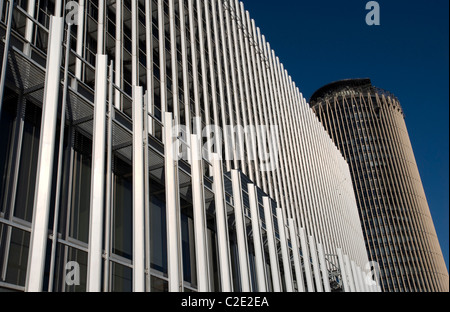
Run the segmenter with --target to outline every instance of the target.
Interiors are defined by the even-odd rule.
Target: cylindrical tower
[[[406,126],[403,112],[398,99],[390,93],[373,86],[369,79],[355,79],[335,82],[321,88],[311,97],[310,105],[350,165],[352,177],[367,246],[369,257],[380,265],[383,291],[449,291],[448,273],[443,257],[423,187]]]

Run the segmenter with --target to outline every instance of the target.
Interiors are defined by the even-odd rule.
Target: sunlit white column
[[[315,238],[311,236],[309,236],[309,243],[312,261],[313,263],[314,276],[316,284],[316,291],[319,292],[323,292],[322,279],[321,280],[320,269],[317,254],[316,246],[315,242]]]
[[[165,113],[164,118],[165,161],[165,182],[166,202],[167,236],[168,269],[169,287],[169,292],[181,292],[183,289],[183,275],[181,261],[181,227],[180,216],[179,193],[178,172],[177,161],[175,158],[175,144],[177,144],[177,140],[173,132],[173,122],[171,113]]]
[[[219,155],[212,153],[214,185],[215,205],[216,216],[217,234],[219,261],[220,278],[222,287],[222,292],[233,292],[229,244],[228,229],[228,221],[224,193],[224,188],[222,167],[222,162]]]
[[[312,276],[312,272],[311,267],[309,250],[306,233],[306,229],[302,228],[300,230],[300,237],[302,254],[304,262],[305,272],[307,284],[308,292],[314,292],[315,288],[314,289],[314,284]]]
[[[331,292],[329,277],[328,272],[325,255],[325,252],[322,244],[318,243],[317,246],[319,256],[319,260],[321,268],[322,275],[324,288],[325,292]]]
[[[59,102],[60,76],[60,69],[62,58],[62,46],[63,40],[64,20],[60,17],[51,17],[50,22],[47,64],[46,69],[41,129],[41,137],[40,141],[38,163],[36,173],[36,185],[33,218],[27,275],[26,290],[32,292],[42,291],[43,284],[47,241],[48,239],[48,225],[50,209],[52,188],[53,163],[56,139],[58,106]],[[106,90],[107,65],[105,60],[104,74],[105,90]]]
[[[354,261],[352,259],[351,263],[352,275],[354,280],[356,291],[357,292],[361,292],[361,287],[359,278],[357,270],[357,267]]]
[[[345,260],[341,249],[339,248],[337,249],[339,266],[340,269],[342,281],[344,289],[345,292],[349,292],[351,291],[350,289],[349,282],[347,277],[346,270]]]
[[[257,196],[256,186],[253,184],[248,184],[248,192],[250,205],[251,215],[251,219],[253,236],[253,240],[255,255],[255,262],[257,282],[259,292],[266,292],[267,290],[266,278],[265,267],[264,252],[262,244],[261,231],[261,224],[259,212],[258,195]]]
[[[344,255],[345,266],[345,270],[347,278],[349,282],[350,292],[356,292],[356,287],[354,281],[350,260],[348,255]]]
[[[242,189],[241,184],[240,171],[232,170],[231,173],[232,184],[234,204],[234,208],[236,228],[236,235],[238,252],[239,262],[239,270],[241,278],[242,292],[251,292],[251,283],[249,270],[248,255],[249,255],[248,250],[246,230],[245,219],[243,208],[242,195]]]
[[[204,187],[203,182],[201,142],[198,135],[191,135],[191,166],[192,184],[193,206],[194,229],[196,253],[196,260],[198,291],[201,292],[209,292],[209,282],[210,278],[208,260],[208,254],[206,236],[207,238],[206,218],[204,198]]]
[[[362,273],[361,269],[358,265],[357,268],[357,274],[359,281],[360,287],[360,291],[363,292],[367,292],[364,279]]]
[[[289,219],[289,224],[291,243],[292,243],[293,255],[295,271],[297,283],[299,292],[306,292],[303,275],[303,271],[300,258],[298,242],[298,236],[296,232],[295,223],[293,219]]]
[[[145,292],[145,231],[144,222],[145,218],[144,187],[144,148],[143,101],[143,88],[134,86],[133,111],[133,292]]]
[[[91,292],[101,292],[101,277],[103,226],[104,197],[105,183],[105,163],[106,141],[106,110],[107,88],[107,55],[97,55],[96,62],[96,85],[94,113],[94,122],[92,162],[91,188],[90,217],[89,247],[88,266],[88,273],[87,290]]]
[[[267,196],[263,198],[265,219],[267,235],[269,254],[272,279],[273,288],[274,292],[281,292],[282,289],[278,257],[278,249],[274,230],[272,206],[271,199]]]
[[[291,262],[289,252],[287,239],[286,234],[286,229],[284,221],[283,213],[281,208],[276,208],[277,215],[278,227],[280,239],[281,250],[283,263],[285,282],[286,288],[286,292],[293,292],[293,282],[292,277]]]

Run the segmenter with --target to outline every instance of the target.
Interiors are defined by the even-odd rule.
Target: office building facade
[[[377,286],[370,283],[370,268],[348,166],[280,62],[240,2],[216,0],[86,1],[10,1],[1,1],[0,46],[2,60],[1,101],[1,179],[0,244],[1,290],[36,291],[201,291],[378,291]]]
[[[402,108],[398,99],[387,91],[374,87],[369,79],[356,79],[334,82],[320,89],[311,97],[310,104],[332,138],[349,163],[358,204],[359,212],[364,231],[369,258],[379,263],[381,270],[381,287],[388,292],[440,292],[449,290],[448,272],[446,267],[429,208],[409,137]]]

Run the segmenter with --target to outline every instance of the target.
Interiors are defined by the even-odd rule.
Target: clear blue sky
[[[370,78],[375,86],[391,91],[399,98],[406,116],[406,121],[419,169],[446,263],[449,268],[449,4],[449,0],[378,0],[381,8],[381,26],[369,27],[365,22],[367,0],[345,0],[341,1],[323,0],[243,0],[245,7],[260,28],[286,68],[307,99],[320,87],[334,81],[350,78]]]

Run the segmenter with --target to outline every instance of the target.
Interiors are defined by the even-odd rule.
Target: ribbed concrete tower
[[[336,82],[323,87],[314,94],[309,103],[350,165],[352,177],[365,236],[369,257],[380,264],[383,291],[449,291],[448,273],[443,257],[419,173],[405,122],[403,111],[397,98],[385,91],[374,87],[369,79],[356,79]]]

